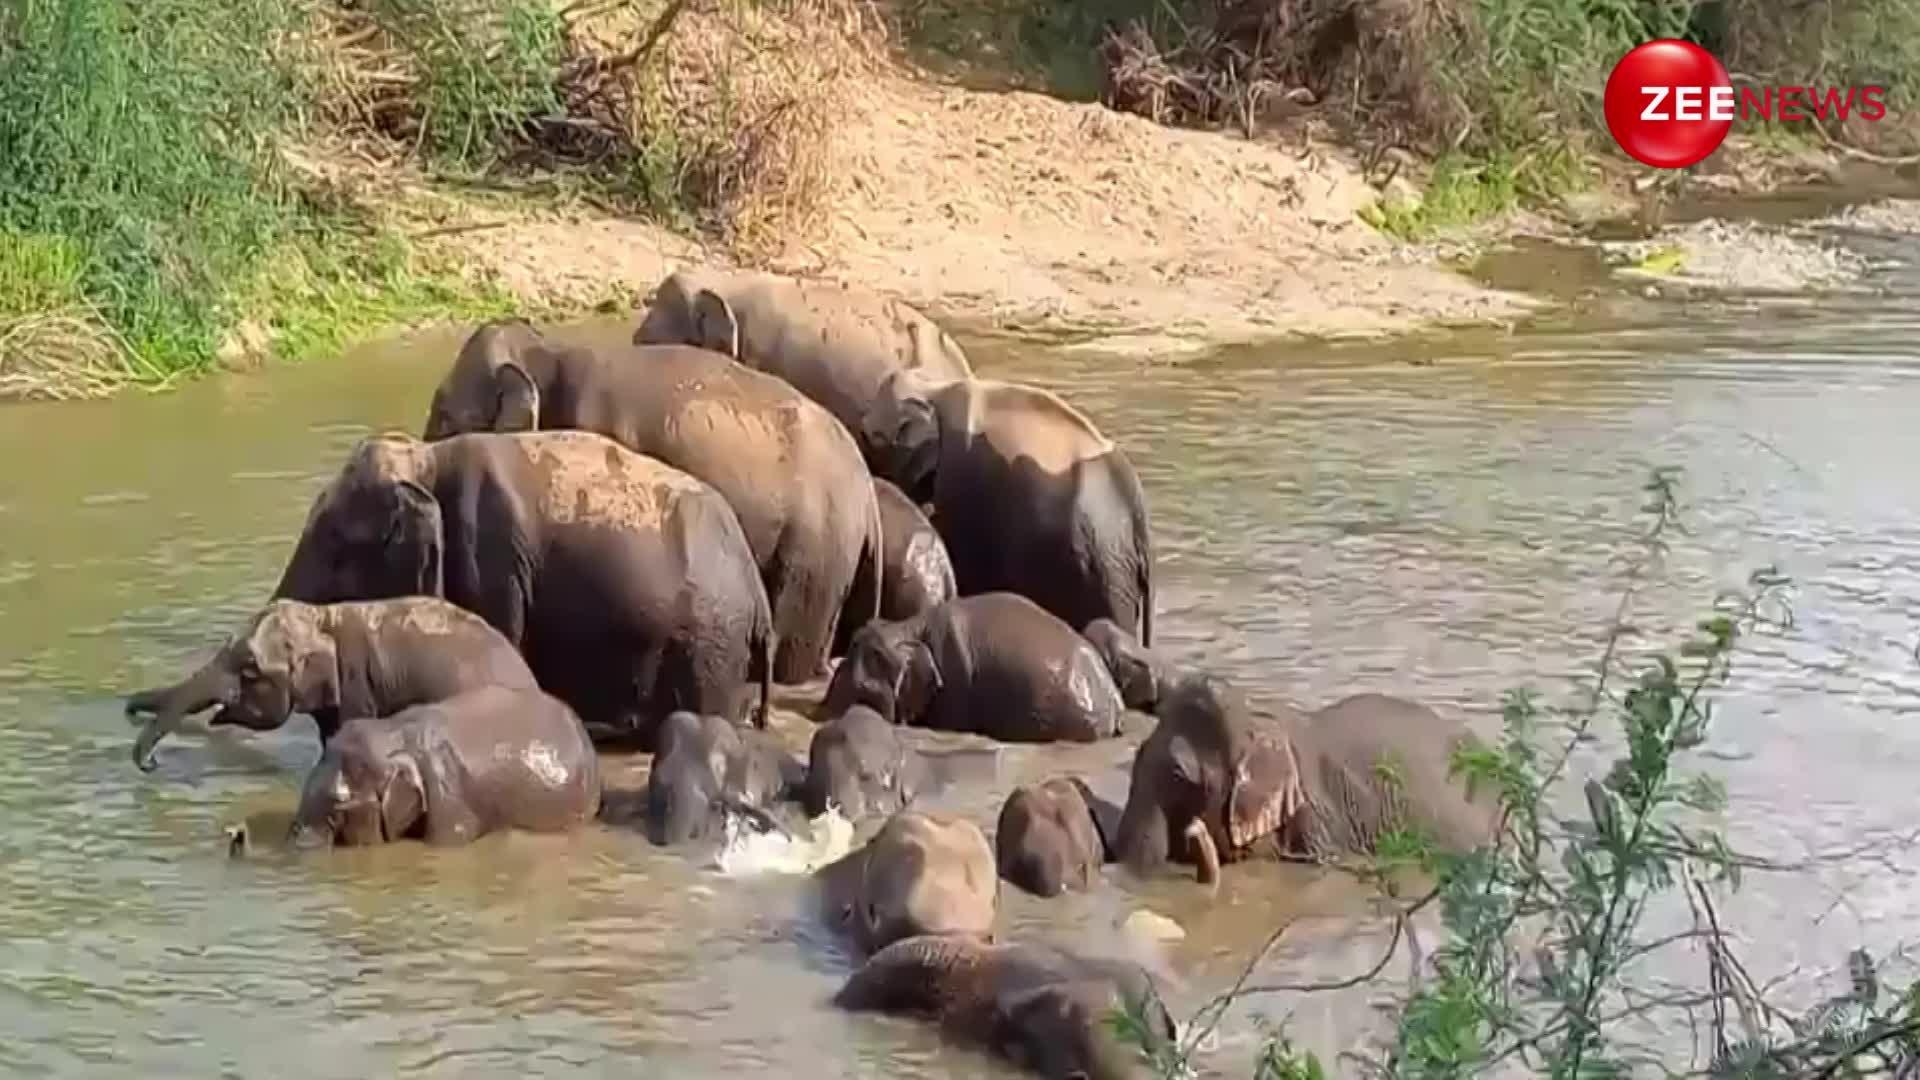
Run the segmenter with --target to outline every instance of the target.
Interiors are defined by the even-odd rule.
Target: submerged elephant
[[[968,820],[903,810],[892,815],[867,843],[814,873],[824,919],[833,929],[847,936],[862,953],[871,953],[903,938],[923,934],[962,935],[985,941],[992,938],[999,896],[992,849],[982,831]]]
[[[766,731],[744,730],[716,716],[701,716],[683,711],[670,715],[661,728],[647,787],[647,822],[650,839],[658,845],[673,845],[707,837],[717,831],[730,811],[759,817],[797,792],[805,779],[803,767]]]
[[[1077,777],[1054,777],[1039,784],[1019,787],[1008,796],[998,817],[994,839],[998,871],[1002,879],[1034,895],[1051,898],[1069,890],[1087,891],[1098,881],[1102,866],[1110,859],[1111,841],[1117,830],[1120,809],[1095,794]]]
[[[883,526],[885,550],[879,618],[889,621],[918,615],[958,595],[951,562],[943,541],[924,513],[893,484],[877,477],[872,481]]]
[[[1118,734],[1123,705],[1111,676],[1089,642],[1031,600],[1011,592],[996,592],[956,598],[922,615],[893,622],[874,622],[857,633],[830,681],[825,698],[825,713],[833,717],[856,705],[866,705],[894,723],[978,734],[1006,742],[1094,741]]]
[[[1151,713],[1156,711],[1162,695],[1173,674],[1166,661],[1111,619],[1099,618],[1084,627],[1083,634],[1100,655],[1111,673],[1127,708]]]
[[[542,687],[570,705],[597,733],[636,738],[647,747],[660,720],[678,708],[743,720],[759,684],[758,722],[764,727],[774,640],[766,596],[735,514],[718,493],[688,475],[591,432],[462,435],[429,444],[398,433],[364,439],[316,500],[274,595],[314,603],[408,595],[437,595],[481,616],[521,650]]]
[[[1029,597],[1077,631],[1105,616],[1152,645],[1153,545],[1146,496],[1129,457],[1084,416],[1050,391],[1014,383],[976,379],[935,385],[908,371],[888,376],[860,430],[874,473],[895,483],[915,502],[932,504],[932,520],[947,547],[961,596],[1005,590]]]
[[[500,829],[561,833],[590,821],[598,811],[602,795],[598,758],[580,718],[561,701],[537,690],[485,687],[381,717],[364,717],[344,722],[305,782],[289,838],[295,847],[369,845],[418,838],[435,845],[463,844]]]
[[[1026,943],[994,945],[954,936],[918,936],[897,941],[866,960],[832,999],[841,1009],[916,1017],[937,1024],[948,1037],[984,1048],[1047,1080],[1116,1080],[1143,1075],[1141,1049],[1117,1037],[1113,1016],[1128,1015],[1144,1022],[1143,1040],[1156,1052],[1176,1044],[1176,1028],[1143,969],[1130,963],[1085,956],[1055,947]]]
[[[890,814],[907,806],[934,782],[931,768],[922,756],[904,740],[900,729],[866,706],[854,706],[818,728],[812,737],[803,796],[804,809],[811,816],[823,815],[831,803],[847,820],[856,822],[870,814]]]
[[[539,686],[519,651],[484,619],[438,597],[409,597],[318,605],[275,599],[257,613],[204,666],[179,684],[130,694],[124,707],[129,717],[151,714],[135,743],[134,760],[143,771],[152,770],[155,745],[187,716],[218,705],[212,726],[235,725],[258,731],[277,729],[295,712],[313,715],[324,746],[346,720],[381,716],[487,685],[532,690]]]
[[[1163,699],[1159,724],[1135,754],[1130,793],[1118,828],[1121,859],[1141,871],[1170,859],[1193,864],[1202,883],[1216,880],[1220,864],[1260,856],[1308,862],[1373,851],[1381,836],[1394,829],[1413,828],[1442,849],[1467,850],[1492,837],[1498,802],[1484,794],[1474,800],[1449,773],[1452,750],[1469,730],[1416,703],[1376,693],[1355,694],[1308,715],[1288,708],[1271,717],[1255,715],[1238,690],[1210,676],[1181,679]]]
[[[914,370],[937,382],[971,378],[971,368],[960,345],[934,322],[904,303],[864,289],[761,272],[727,272],[710,269],[685,269],[670,274],[655,290],[648,309],[632,340],[637,344],[689,344],[721,352],[750,367],[781,378],[827,409],[855,436],[883,378],[896,370]]]
[[[434,395],[424,431],[429,441],[465,432],[573,429],[595,432],[701,480],[722,495],[738,517],[765,586],[778,645],[772,677],[788,684],[820,676],[854,630],[880,613],[883,529],[864,458],[851,435],[831,414],[784,382],[704,349],[676,345],[591,349],[552,341],[523,320],[509,319],[484,324],[469,338]]]

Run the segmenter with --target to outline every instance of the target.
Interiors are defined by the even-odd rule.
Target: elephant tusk
[[[1220,863],[1217,848],[1203,820],[1196,818],[1186,828],[1183,834],[1190,844],[1195,864],[1195,880],[1200,884],[1217,888],[1220,874]]]

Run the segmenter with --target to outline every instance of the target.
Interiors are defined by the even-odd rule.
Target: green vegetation
[[[1717,778],[1687,768],[1711,738],[1715,691],[1727,684],[1743,637],[1790,623],[1785,579],[1768,569],[1753,573],[1748,590],[1721,599],[1693,635],[1674,648],[1629,660],[1627,653],[1635,596],[1659,583],[1650,574],[1678,522],[1674,474],[1660,469],[1650,479],[1641,557],[1606,635],[1592,688],[1574,708],[1550,711],[1531,690],[1508,694],[1499,744],[1462,747],[1453,764],[1466,782],[1497,794],[1504,815],[1496,841],[1464,854],[1439,854],[1409,830],[1398,832],[1361,871],[1395,900],[1404,870],[1419,868],[1436,884],[1422,898],[1400,908],[1392,943],[1371,971],[1333,985],[1277,988],[1238,985],[1200,1010],[1177,1046],[1155,1046],[1142,1037],[1143,1002],[1115,1017],[1116,1031],[1136,1039],[1163,1077],[1183,1076],[1196,1048],[1235,1000],[1277,989],[1314,991],[1356,985],[1378,976],[1406,937],[1412,914],[1437,902],[1446,936],[1426,974],[1400,999],[1391,1036],[1359,1073],[1412,1078],[1464,1078],[1502,1067],[1555,1078],[1614,1077],[1649,1068],[1668,1074],[1750,1078],[1904,1076],[1920,1066],[1920,985],[1889,991],[1865,951],[1849,957],[1850,984],[1843,993],[1798,1016],[1776,1006],[1737,958],[1714,897],[1741,884],[1743,871],[1793,869],[1735,854],[1709,822],[1727,802]],[[1255,1060],[1255,1078],[1299,1080],[1328,1075],[1319,1061],[1293,1047],[1281,1031],[1270,1033]],[[1647,1019],[1706,1034],[1706,1060],[1687,1063],[1635,1040]],[[1650,979],[1647,962],[1683,946],[1705,952],[1701,986]],[[1692,930],[1655,936],[1646,932],[1646,916],[1662,903],[1692,910]],[[1576,749],[1595,741],[1618,749],[1609,767],[1584,777],[1574,761]]]

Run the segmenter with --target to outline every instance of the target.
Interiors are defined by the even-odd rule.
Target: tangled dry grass
[[[82,309],[0,318],[0,401],[73,400],[107,397],[141,377],[140,363],[124,340],[93,313]]]

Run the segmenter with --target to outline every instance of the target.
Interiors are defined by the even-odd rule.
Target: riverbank
[[[1555,302],[1525,281],[1499,287],[1464,272],[1475,256],[1514,240],[1632,233],[1646,250],[1603,257],[1641,275],[1690,266],[1686,288],[1734,287],[1763,267],[1766,288],[1827,287],[1849,271],[1818,242],[1750,229],[1657,233],[1671,206],[1702,195],[1736,200],[1809,184],[1877,194],[1920,185],[1891,166],[1863,181],[1854,159],[1834,148],[1736,140],[1693,175],[1663,175],[1655,188],[1588,148],[1553,169],[1566,191],[1523,199],[1523,166],[1475,166],[1365,148],[1357,132],[1326,121],[1337,103],[1297,107],[1260,125],[1166,123],[1094,102],[1085,74],[1039,78],[1012,68],[1094,62],[1086,26],[1034,28],[1035,13],[988,2],[935,4],[949,21],[929,30],[927,8],[826,0],[747,5],[497,2],[468,26],[420,23],[434,3],[325,6],[299,14],[275,0],[218,0],[165,33],[107,19],[125,0],[61,0],[94,21],[58,42],[22,79],[0,81],[14,141],[48,152],[0,166],[0,180],[25,198],[0,211],[0,397],[95,396],[212,367],[328,356],[363,338],[421,325],[515,312],[541,319],[634,309],[672,268],[700,261],[844,280],[903,297],[963,332],[1028,336],[1153,357],[1290,336],[1367,337],[1449,325],[1511,324]],[[283,83],[234,73],[179,36],[243,18],[253,44],[285,69]],[[32,96],[83,69],[101,87],[134,73],[179,93],[40,102]],[[228,115],[240,139],[207,128],[207,115]],[[73,147],[95,144],[100,158],[81,169]]]

